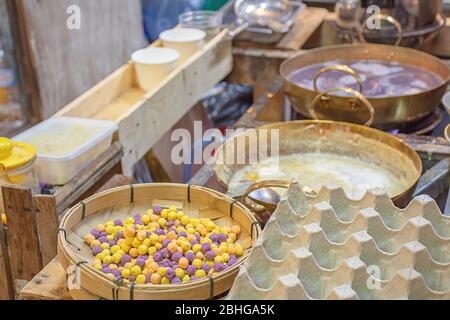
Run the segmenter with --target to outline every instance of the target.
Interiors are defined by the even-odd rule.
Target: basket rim
[[[58,235],[58,247],[60,252],[71,265],[78,265],[79,270],[97,278],[99,281],[106,282],[115,286],[117,282],[98,270],[87,264],[81,264],[83,261],[75,254],[71,244],[66,239],[61,231],[66,229],[64,228],[69,217],[75,212],[83,206],[87,205],[92,201],[101,197],[120,191],[138,188],[171,187],[195,188],[204,192],[208,192],[214,196],[229,202],[234,206],[239,207],[251,224],[251,233],[252,245],[237,262],[236,264],[224,271],[212,276],[192,282],[179,284],[160,284],[156,285],[152,284],[133,284],[134,291],[143,291],[156,293],[159,292],[172,292],[179,291],[183,289],[190,289],[203,286],[209,283],[223,279],[237,272],[240,267],[246,260],[250,251],[259,235],[261,234],[262,230],[261,226],[249,209],[239,202],[227,195],[215,190],[201,186],[176,183],[145,183],[143,184],[133,184],[109,189],[93,195],[70,208],[66,213],[61,220]],[[120,288],[131,288],[133,283],[125,280],[120,286]],[[254,225],[257,231],[253,233]],[[169,196],[166,200],[171,200]]]

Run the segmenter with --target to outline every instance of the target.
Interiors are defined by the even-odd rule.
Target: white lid
[[[206,33],[202,30],[191,28],[173,28],[175,29],[166,30],[160,34],[160,39],[164,41],[173,42],[183,43],[192,42],[203,40],[206,38]]]
[[[160,48],[154,47],[156,48],[147,48],[136,51],[132,54],[132,60],[137,63],[144,64],[166,64],[171,63],[177,61],[180,57],[179,51],[169,48]]]

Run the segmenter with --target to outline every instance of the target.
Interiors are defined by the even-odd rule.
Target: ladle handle
[[[364,125],[370,127],[373,123],[375,119],[375,110],[370,102],[365,98],[363,94],[351,88],[334,88],[318,94],[314,99],[308,106],[308,111],[310,115],[313,119],[319,120],[319,119],[315,111],[315,108],[319,101],[320,101],[330,93],[339,91],[348,93],[352,95],[360,101],[369,111],[370,116],[368,120]]]
[[[377,19],[386,21],[392,24],[398,31],[398,37],[395,46],[399,46],[401,43],[403,39],[403,29],[399,21],[393,17],[389,15],[383,14],[377,14],[371,16],[364,20],[359,29],[359,40],[364,43],[367,43],[367,41],[364,34],[365,30],[368,26],[369,19]]]
[[[289,188],[289,187],[291,183],[290,181],[282,180],[266,180],[264,181],[258,182],[250,186],[246,191],[243,196],[244,199],[248,197],[253,192],[260,189],[265,188]],[[251,200],[255,200],[251,198],[250,196]]]

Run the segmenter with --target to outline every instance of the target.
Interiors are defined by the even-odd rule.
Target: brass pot
[[[413,49],[383,45],[365,44],[357,45],[342,45],[326,47],[312,50],[305,53],[300,53],[287,60],[281,65],[280,72],[285,82],[285,91],[296,111],[309,118],[318,118],[372,125],[377,128],[386,129],[398,128],[417,121],[425,117],[431,113],[438,107],[450,80],[450,69],[443,61],[426,53]],[[444,79],[443,84],[436,88],[416,94],[376,98],[364,98],[360,92],[347,88],[340,88],[347,91],[354,97],[332,95],[334,89],[327,92],[318,92],[318,90],[311,90],[301,87],[289,80],[289,76],[295,71],[301,68],[332,60],[375,60],[394,61],[404,64],[422,68],[438,75]],[[358,75],[349,68],[348,72],[360,80]],[[323,70],[316,78],[328,70]]]
[[[214,170],[217,179],[228,191],[229,195],[238,196],[239,191],[233,190],[234,186],[229,185],[235,173],[247,165],[245,164],[230,164],[220,159],[227,159],[227,153],[231,151],[235,152],[239,150],[240,155],[245,154],[246,160],[250,154],[260,154],[259,139],[263,136],[271,137],[271,130],[278,130],[279,136],[279,156],[311,152],[329,153],[345,155],[376,164],[398,176],[405,179],[407,187],[399,193],[391,196],[397,206],[405,206],[411,198],[422,172],[422,162],[418,154],[410,147],[399,139],[392,135],[378,130],[354,124],[341,122],[308,120],[277,123],[257,128],[255,134],[250,135],[258,137],[258,143],[249,143],[249,131],[237,135],[229,140],[218,149]],[[267,144],[269,155],[272,151],[270,138]],[[248,194],[247,190],[240,190],[240,196]],[[264,128],[264,134],[261,133]]]

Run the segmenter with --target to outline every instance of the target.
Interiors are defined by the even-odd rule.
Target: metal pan
[[[373,122],[373,126],[382,129],[389,129],[398,128],[426,117],[438,107],[450,80],[450,69],[444,62],[433,56],[415,49],[373,44],[360,44],[356,45],[345,45],[331,46],[312,50],[305,53],[301,53],[287,60],[281,65],[280,72],[285,82],[285,91],[292,103],[294,108],[300,113],[311,118],[322,118],[361,124]],[[352,91],[353,98],[334,95],[330,92],[321,93],[317,90],[311,90],[301,87],[289,80],[289,76],[297,69],[332,60],[375,60],[396,61],[402,64],[411,65],[425,69],[438,75],[444,79],[443,84],[436,88],[416,94],[377,98],[364,99],[361,93]],[[348,70],[341,70],[351,74],[360,81],[359,77],[352,69]],[[323,69],[321,73],[328,71]]]
[[[233,177],[246,164],[229,164],[218,159],[226,159],[228,150],[239,148],[239,153],[245,152],[246,155],[253,153],[259,154],[261,150],[259,148],[260,144],[259,139],[263,131],[278,130],[279,134],[279,156],[311,152],[328,153],[345,155],[376,164],[398,176],[405,179],[407,187],[399,193],[391,196],[395,203],[400,206],[406,205],[411,198],[422,172],[422,163],[418,154],[410,147],[399,139],[392,135],[375,129],[349,123],[326,121],[312,121],[296,121],[281,123],[277,123],[257,128],[256,133],[258,140],[257,146],[251,145],[245,132],[230,139],[218,149],[214,170],[217,180],[228,190],[228,194],[235,196],[245,195],[256,189],[244,190],[242,193],[229,184]],[[271,143],[266,143],[271,153]],[[268,187],[264,183],[258,187]]]

